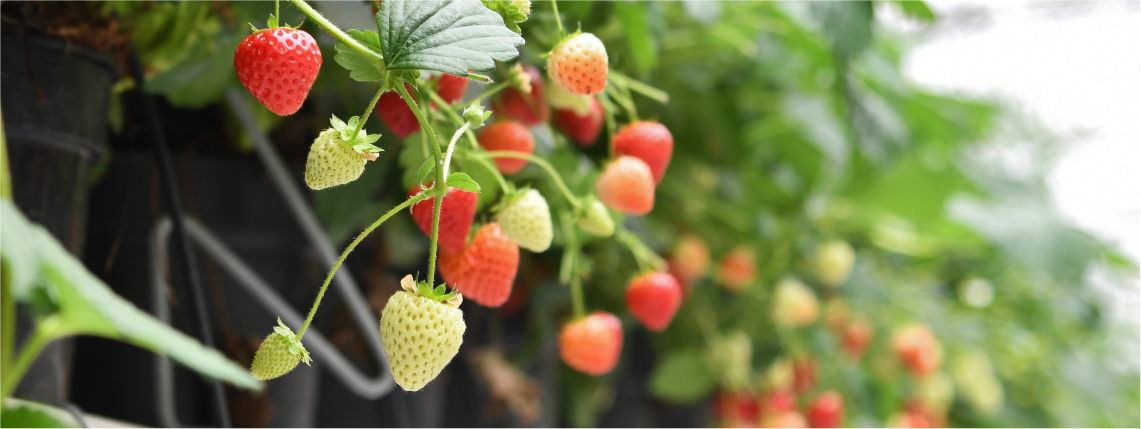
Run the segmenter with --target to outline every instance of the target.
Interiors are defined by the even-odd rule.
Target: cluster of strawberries
[[[819,428],[834,428],[843,427],[845,406],[844,399],[840,393],[834,390],[824,390],[812,396],[808,396],[816,386],[816,370],[814,362],[808,358],[791,362],[792,378],[774,384],[762,394],[754,394],[750,389],[722,390],[714,397],[713,412],[715,421],[722,427]]]

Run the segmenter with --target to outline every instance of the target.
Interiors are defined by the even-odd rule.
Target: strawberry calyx
[[[278,325],[273,328],[274,332],[285,338],[289,344],[288,349],[290,353],[296,356],[298,355],[301,357],[301,361],[310,366],[311,360],[310,355],[294,332],[278,317]]]
[[[330,120],[331,126],[339,133],[342,140],[350,145],[354,151],[368,159],[372,160],[377,157],[369,155],[381,152],[384,150],[372,144],[380,139],[380,134],[368,134],[363,128],[360,123],[361,120],[359,116],[352,116],[347,123],[333,115]],[[353,131],[358,130],[355,140],[352,135]]]
[[[406,275],[401,281],[401,286],[404,291],[415,296],[420,296],[458,308],[463,300],[462,295],[454,288],[449,292],[446,284],[442,283],[433,289],[426,281],[415,281],[411,275]]]
[[[286,24],[279,23],[277,15],[271,14],[267,20],[267,28],[263,29],[257,28],[253,23],[249,23],[250,27],[254,34],[278,28],[285,28],[293,30],[299,29],[304,22],[298,24],[294,26],[290,26]]]

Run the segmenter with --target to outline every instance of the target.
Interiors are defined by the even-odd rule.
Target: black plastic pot
[[[42,224],[74,254],[80,254],[83,248],[91,168],[105,153],[110,89],[116,74],[110,58],[77,46],[71,46],[58,39],[33,35],[26,37],[3,37],[0,67],[3,119],[9,153],[14,198],[18,206],[32,221]],[[73,340],[55,341],[44,349],[15,392],[14,396],[58,404],[67,400]],[[17,325],[17,337],[21,344],[30,330],[30,321],[21,313]]]

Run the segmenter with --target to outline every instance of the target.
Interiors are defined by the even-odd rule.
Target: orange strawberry
[[[508,120],[493,123],[485,127],[480,133],[478,137],[479,144],[487,151],[515,151],[530,154],[534,152],[534,139],[530,131],[519,122]],[[529,163],[525,159],[502,157],[494,160],[497,167],[503,174],[516,174]]]
[[[594,186],[600,200],[610,208],[616,210],[635,215],[645,215],[652,210],[654,202],[654,183],[650,168],[640,159],[629,156],[621,156],[608,164]]]
[[[561,359],[569,366],[586,374],[596,376],[602,375],[614,369],[618,361],[622,346],[623,334],[620,320],[611,313],[599,311],[576,321],[564,325],[560,331],[559,338],[559,351]]]
[[[517,244],[504,234],[498,223],[490,223],[483,226],[467,246],[460,252],[453,252],[442,248],[439,257],[439,268],[445,282],[454,285],[455,289],[478,304],[490,307],[497,307],[503,304],[510,294],[519,264],[519,249]]]

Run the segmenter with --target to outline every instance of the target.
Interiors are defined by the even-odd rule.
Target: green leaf
[[[417,171],[416,177],[416,181],[417,185],[421,187],[421,189],[426,189],[424,186],[425,181],[434,169],[434,158],[430,158],[423,161]]]
[[[936,17],[934,13],[924,1],[912,0],[898,0],[893,2],[898,6],[907,17],[921,21],[930,23],[935,21]]]
[[[385,76],[385,69],[382,64],[373,63],[370,59],[361,55],[342,43],[338,43],[334,46],[337,53],[334,58],[337,63],[350,71],[350,76],[353,80],[365,82],[382,80]],[[370,31],[348,30],[347,34],[355,40],[372,50],[378,52],[382,51],[378,33]]]
[[[649,385],[650,392],[656,397],[666,401],[678,403],[692,403],[707,397],[715,386],[713,377],[700,350],[694,349],[686,349],[668,353],[658,362],[650,376]]]
[[[77,427],[72,418],[63,419],[64,416],[70,417],[68,413],[42,404],[8,398],[5,407],[0,413],[0,426],[8,428],[14,427],[35,428]],[[13,404],[8,401],[15,402],[19,400],[20,404]]]
[[[456,172],[449,175],[447,179],[447,186],[456,188],[471,192],[478,193],[480,192],[480,188],[479,184],[466,174],[461,172]]]
[[[4,252],[2,256],[8,268],[16,270],[11,277],[26,282],[31,278],[31,282],[20,285],[23,289],[15,289],[17,300],[30,297],[29,284],[47,289],[57,301],[59,312],[57,316],[64,332],[102,336],[123,341],[169,357],[206,376],[219,379],[247,389],[261,390],[263,384],[252,377],[245,368],[231,361],[216,350],[207,347],[147,314],[113,292],[43,228],[30,222],[9,200],[1,200],[0,209],[5,224],[2,230]],[[14,241],[18,236],[22,241]]]
[[[458,163],[463,171],[471,177],[478,183],[482,184],[478,200],[477,211],[495,203],[500,189],[500,185],[495,175],[499,172],[493,170],[495,166],[480,161],[474,157],[466,157],[459,157],[453,161]]]
[[[518,47],[524,44],[523,38],[503,25],[502,16],[490,10],[477,0],[464,0],[451,2],[442,0],[418,1],[389,0],[382,3],[377,18],[379,33],[384,35],[380,41],[387,68],[391,70],[432,70],[460,76],[467,76],[469,71],[494,71],[496,61],[509,61],[519,56]]]

